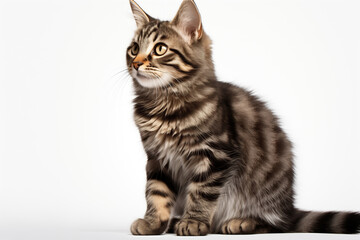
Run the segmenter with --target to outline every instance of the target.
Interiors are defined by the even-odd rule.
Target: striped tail
[[[293,232],[321,233],[338,233],[351,234],[360,233],[360,213],[356,212],[337,212],[333,211],[329,212],[320,212],[304,211],[299,210],[294,214],[293,223]]]

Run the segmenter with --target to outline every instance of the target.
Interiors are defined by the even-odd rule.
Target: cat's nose
[[[144,64],[143,62],[137,61],[135,63],[135,60],[132,64],[135,69],[138,70],[140,66]]]

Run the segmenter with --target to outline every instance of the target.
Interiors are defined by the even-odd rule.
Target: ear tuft
[[[183,0],[183,1],[175,17],[172,21],[171,23],[178,29],[185,40],[190,44],[202,38],[203,32],[200,13],[199,12],[194,1],[192,0]]]
[[[152,20],[153,18],[148,15],[134,0],[129,0],[130,2],[130,4],[133,14],[135,20],[138,28],[141,27]]]

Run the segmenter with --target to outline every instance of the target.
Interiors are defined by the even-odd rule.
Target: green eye
[[[131,49],[131,54],[135,56],[138,54],[139,50],[139,45],[136,43],[135,42]]]
[[[154,49],[154,51],[155,55],[159,56],[164,55],[167,51],[168,47],[163,43],[160,43],[156,45]]]

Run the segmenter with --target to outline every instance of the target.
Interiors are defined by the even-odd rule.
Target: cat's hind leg
[[[225,222],[222,226],[220,232],[222,234],[247,234],[262,233],[266,233],[271,232],[273,231],[272,227],[264,225],[264,224],[254,219],[250,218],[243,218],[245,219],[239,218],[234,218]]]

